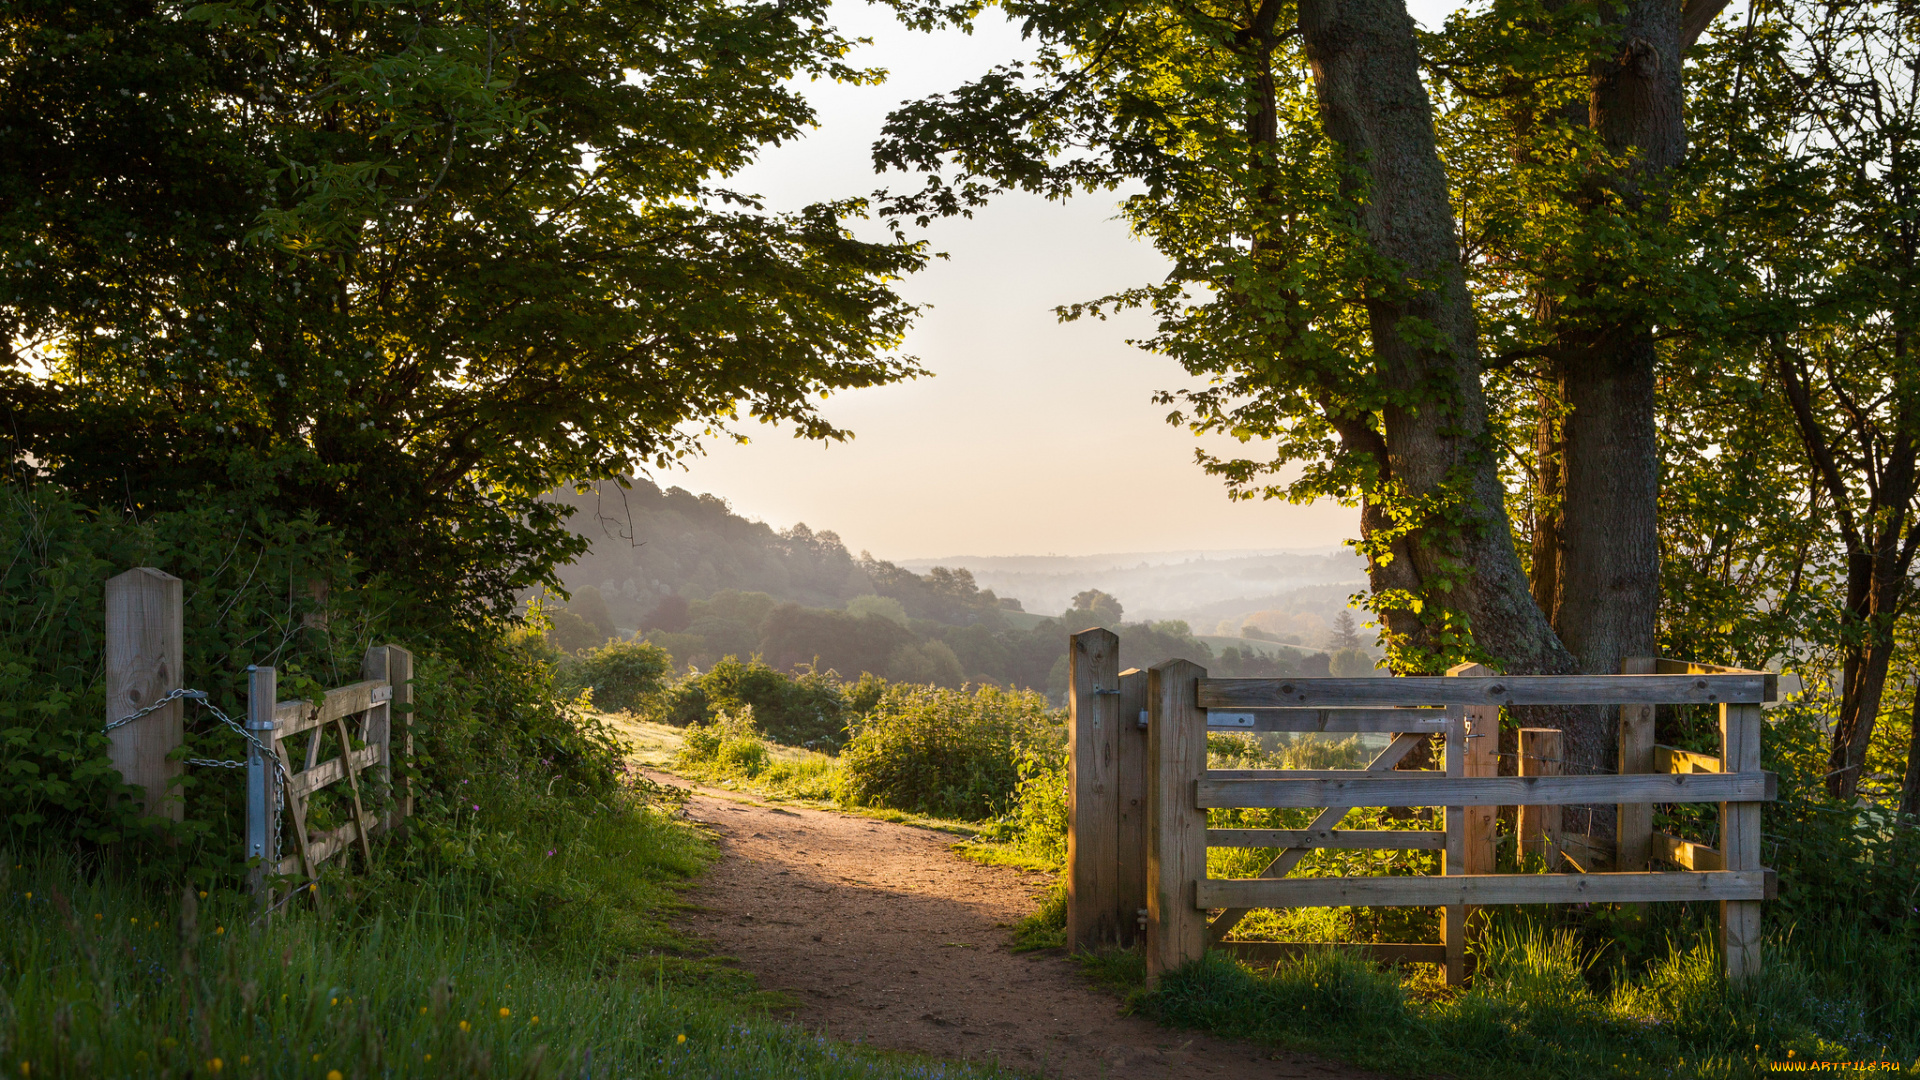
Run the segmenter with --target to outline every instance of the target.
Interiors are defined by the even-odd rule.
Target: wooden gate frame
[[[1774,799],[1775,777],[1760,770],[1761,704],[1776,698],[1775,675],[1670,661],[1634,660],[1622,676],[1495,676],[1465,665],[1443,677],[1255,679],[1209,679],[1200,666],[1174,659],[1145,672],[1118,672],[1118,637],[1099,628],[1074,635],[1070,651],[1068,942],[1075,949],[1144,941],[1150,977],[1193,961],[1214,945],[1262,959],[1306,947],[1295,943],[1237,943],[1224,937],[1247,909],[1300,906],[1440,906],[1446,910],[1444,943],[1364,946],[1379,959],[1444,963],[1455,984],[1466,978],[1466,927],[1474,908],[1495,903],[1718,901],[1726,976],[1739,980],[1760,970],[1760,902],[1773,896],[1774,873],[1760,865],[1760,803]],[[1532,704],[1620,705],[1622,773],[1608,776],[1497,776],[1493,767],[1500,707]],[[1622,807],[1618,846],[1625,871],[1566,874],[1493,874],[1491,840],[1495,806],[1607,804]],[[1396,737],[1365,770],[1207,770],[1206,743],[1210,717],[1213,730],[1384,732]],[[1306,852],[1317,847],[1443,849],[1441,877],[1284,878]],[[1722,750],[1719,760],[1653,745],[1651,713],[1656,704],[1708,704],[1720,707]],[[1721,844],[1718,850],[1650,831],[1652,803],[1720,802]],[[1347,807],[1445,806],[1445,831],[1335,831]],[[1306,830],[1208,830],[1205,811],[1218,807],[1319,807],[1323,814]],[[1209,846],[1282,847],[1282,852],[1258,879],[1210,879],[1205,868]],[[1412,748],[1434,733],[1446,737],[1445,770],[1388,772]],[[1688,867],[1686,873],[1641,871],[1649,855]],[[1208,909],[1225,909],[1210,926]]]
[[[248,746],[248,858],[257,859],[250,886],[264,905],[269,902],[273,879],[297,875],[308,882],[318,877],[322,865],[351,844],[360,848],[364,865],[372,865],[371,839],[399,825],[411,812],[411,780],[404,778],[397,787],[393,782],[394,715],[398,711],[402,755],[412,758],[412,654],[398,645],[370,648],[363,659],[363,680],[327,691],[321,701],[277,701],[277,671],[264,665],[250,668],[248,729],[275,758],[270,762],[257,746]],[[344,779],[352,790],[353,816],[346,824],[318,835],[310,835],[305,811],[312,794]],[[390,810],[378,818],[365,811],[360,780],[370,769],[393,793]],[[281,805],[294,842],[294,853],[274,861],[275,805]],[[285,741],[310,732],[301,767],[296,771]],[[317,760],[325,732],[332,730],[342,752],[324,762]],[[355,720],[361,749],[352,749]]]

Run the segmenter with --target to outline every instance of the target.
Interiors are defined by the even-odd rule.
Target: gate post
[[[1518,816],[1520,856],[1537,855],[1547,864],[1547,872],[1554,872],[1561,828],[1561,809],[1557,806],[1520,806]],[[1558,776],[1562,774],[1563,748],[1562,733],[1559,729],[1524,728],[1519,731],[1519,775],[1524,776]]]
[[[1120,899],[1117,888],[1119,857],[1118,749],[1120,690],[1118,684],[1118,637],[1108,629],[1094,628],[1070,636],[1069,747],[1067,865],[1067,946],[1073,951],[1117,942],[1121,927]]]
[[[1207,876],[1207,811],[1198,808],[1196,786],[1207,771],[1206,714],[1197,704],[1197,681],[1206,676],[1206,670],[1185,660],[1169,660],[1149,669],[1147,905],[1149,909],[1146,954],[1148,976],[1151,981],[1204,955],[1207,942],[1206,913],[1197,906],[1197,882]]]
[[[105,581],[105,721],[110,725],[140,711],[175,690],[185,688],[182,580],[152,567],[132,569]],[[178,699],[139,719],[110,730],[109,760],[128,784],[142,789],[144,813],[181,822],[185,818],[182,792],[169,788],[184,772],[184,764],[167,757],[183,740],[182,704]]]
[[[1654,758],[1656,705],[1621,705],[1620,709],[1618,741],[1618,773],[1624,775],[1654,773]],[[1652,804],[1617,804],[1616,811],[1616,845],[1614,867],[1616,871],[1642,872],[1649,870],[1652,838]],[[1621,675],[1649,675],[1657,672],[1655,657],[1628,657],[1621,660]]]
[[[1721,943],[1727,980],[1736,982],[1759,972],[1762,964],[1761,921],[1761,902],[1756,900],[1721,901]],[[1721,709],[1721,770],[1730,773],[1756,773],[1761,771],[1762,708],[1756,704],[1722,704]],[[1754,802],[1720,804],[1721,848],[1724,871],[1760,870],[1761,804]]]
[[[1445,874],[1489,874],[1495,872],[1495,819],[1498,807],[1490,806],[1446,807],[1448,843],[1444,869]],[[1500,706],[1494,705],[1462,706],[1462,722],[1449,736],[1446,762],[1448,776],[1493,777],[1497,775]],[[1444,911],[1443,939],[1447,950],[1447,978],[1450,985],[1462,985],[1466,980],[1466,940],[1480,909],[1471,905],[1448,905]],[[1445,672],[1449,677],[1483,677],[1495,674],[1481,664],[1459,664]],[[1455,853],[1456,834],[1459,852]]]
[[[1135,668],[1120,673],[1117,788],[1118,826],[1118,869],[1116,884],[1120,920],[1120,944],[1130,947],[1144,938],[1147,903],[1146,873],[1148,832],[1148,672]]]
[[[247,747],[247,858],[260,860],[249,870],[249,886],[258,906],[264,910],[271,905],[266,883],[277,872],[274,836],[280,799],[280,781],[271,752],[275,744],[275,710],[277,694],[277,671],[271,666],[250,667],[246,728],[260,746],[249,740]]]

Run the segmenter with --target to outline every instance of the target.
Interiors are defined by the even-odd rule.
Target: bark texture
[[[1374,360],[1394,397],[1379,433],[1358,422],[1335,420],[1347,445],[1372,454],[1384,477],[1417,499],[1464,478],[1470,520],[1414,533],[1368,567],[1375,592],[1402,589],[1429,596],[1466,615],[1479,647],[1502,659],[1508,672],[1571,673],[1576,664],[1535,604],[1510,533],[1504,494],[1488,444],[1477,327],[1457,249],[1447,181],[1435,141],[1431,103],[1422,84],[1413,22],[1400,0],[1302,0],[1298,20],[1326,130],[1367,180],[1361,221],[1376,252],[1397,262],[1415,288],[1393,291],[1368,305]],[[1393,631],[1425,643],[1428,629],[1410,612],[1384,613]],[[1391,523],[1384,507],[1363,506],[1362,532],[1370,537]],[[1408,332],[1423,322],[1432,334]]]

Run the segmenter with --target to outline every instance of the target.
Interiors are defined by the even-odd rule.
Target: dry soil
[[[724,857],[687,897],[695,906],[684,918],[684,928],[753,973],[766,989],[786,991],[798,1002],[795,1020],[837,1038],[953,1059],[988,1061],[1051,1078],[1304,1078],[1359,1080],[1377,1075],[1313,1058],[1159,1027],[1146,1019],[1121,1015],[1118,998],[1090,983],[1071,961],[1055,953],[1013,953],[1008,926],[1031,911],[1047,875],[966,861],[949,850],[954,837],[935,831],[820,810],[771,804],[697,786],[688,815],[716,830]]]

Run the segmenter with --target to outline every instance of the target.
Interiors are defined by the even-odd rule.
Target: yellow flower
[[[310,883],[308,886],[308,890],[311,894],[311,892],[317,892],[317,883]]]
[[[503,1006],[498,1010],[498,1014],[502,1020],[510,1016],[510,1009]]]
[[[137,917],[131,917],[130,920],[131,923],[137,926],[139,921]]]
[[[199,898],[204,899],[208,897],[208,892],[204,890],[199,892]]]
[[[96,921],[101,921],[105,917],[100,913],[96,913],[94,917]]]
[[[31,1068],[29,1061],[22,1061],[20,1064],[20,1072],[21,1076],[30,1076]]]
[[[465,1020],[459,1021],[459,1029],[463,1032],[470,1031],[470,1023]]]
[[[206,1062],[206,1067],[209,1072],[214,1073],[219,1073],[223,1067],[223,1063],[221,1059],[216,1057]]]
[[[686,1041],[686,1036],[683,1032],[682,1034],[677,1035],[676,1042],[683,1045]]]
[[[224,926],[217,926],[215,931],[216,935],[224,935]]]
[[[329,1005],[337,1005],[339,1001],[338,997],[334,997],[330,999]]]
[[[311,1056],[311,1061],[317,1063],[320,1059],[320,1055],[316,1053]]]
[[[338,1069],[329,1071],[327,1075],[327,1080],[344,1080],[343,1074]]]
[[[239,1059],[239,1063],[243,1066],[250,1064],[250,1055],[244,1055]]]
[[[431,1062],[432,1058],[431,1052],[424,1055],[424,1061]]]
[[[531,1017],[530,1024],[538,1025],[540,1019],[538,1015],[534,1015],[536,1016]]]
[[[420,1015],[424,1016],[428,1014],[429,1008],[423,1005],[420,1009]]]

